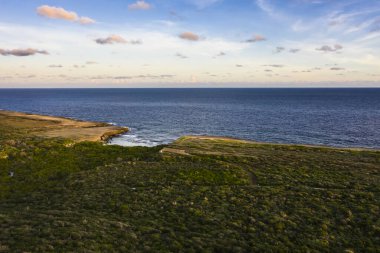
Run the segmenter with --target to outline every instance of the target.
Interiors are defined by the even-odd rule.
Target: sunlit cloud
[[[152,6],[148,3],[143,0],[140,0],[134,3],[129,5],[128,8],[131,10],[148,10],[152,8]]]
[[[105,44],[127,44],[125,43],[134,44],[141,44],[143,43],[139,40],[132,40],[128,41],[119,35],[110,35],[110,36],[105,38],[101,38],[95,39],[95,41],[96,43],[104,45]]]
[[[77,22],[84,25],[88,24],[92,24],[96,22],[95,20],[88,17],[80,17],[77,13],[72,11],[68,11],[60,7],[48,6],[49,5],[44,5],[37,8],[37,13],[41,16],[52,19],[58,19],[65,20],[73,22]]]
[[[180,38],[185,40],[194,41],[198,41],[200,40],[200,36],[192,32],[184,32],[180,34],[179,37]]]

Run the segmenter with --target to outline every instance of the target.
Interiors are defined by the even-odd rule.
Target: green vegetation
[[[170,145],[152,148],[108,146],[97,142],[85,142],[75,143],[67,139],[34,137],[27,135],[28,131],[19,126],[2,125],[0,120],[0,252],[238,252],[380,252],[380,152],[283,145],[258,144],[225,139],[185,137]]]

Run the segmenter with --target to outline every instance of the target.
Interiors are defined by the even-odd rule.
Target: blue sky
[[[80,1],[74,0],[50,1],[0,0],[0,87],[235,87],[290,87],[313,86],[321,87],[350,86],[380,86],[380,1],[376,0],[184,0],[179,1],[165,0],[116,0],[110,1],[102,0]]]

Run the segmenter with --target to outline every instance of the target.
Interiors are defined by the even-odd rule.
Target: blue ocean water
[[[203,135],[226,136],[265,142],[313,144],[346,147],[359,147],[380,148],[380,89],[311,89],[306,89],[0,89],[0,108],[10,110],[69,117],[78,119],[107,122],[132,128],[130,133],[114,139],[111,143],[126,145],[145,145],[150,146],[170,142],[183,135]]]

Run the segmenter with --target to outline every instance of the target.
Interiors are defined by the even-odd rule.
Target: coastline
[[[55,116],[43,115],[20,112],[4,110],[0,110],[1,125],[7,126],[16,130],[23,131],[35,136],[50,138],[61,138],[70,139],[76,142],[85,141],[95,141],[106,142],[115,137],[129,131],[128,127],[119,127],[106,123],[80,120]]]
[[[114,138],[129,132],[129,128],[116,126],[110,123],[87,121],[76,119],[57,116],[45,115],[6,110],[0,109],[0,118],[5,117],[9,119],[14,119],[23,122],[21,128],[27,128],[31,135],[48,138],[64,138],[69,139],[75,142],[90,141],[108,143]],[[244,144],[259,145],[296,147],[315,148],[322,148],[346,151],[380,151],[379,149],[374,148],[338,147],[323,145],[302,144],[292,143],[282,143],[262,142],[222,136],[192,135],[185,135],[180,137],[176,140],[168,144],[169,146],[179,144],[183,141],[194,140],[217,141],[230,142],[236,144]],[[35,127],[35,123],[42,123],[42,126]],[[13,127],[21,124],[19,122],[9,127]]]

